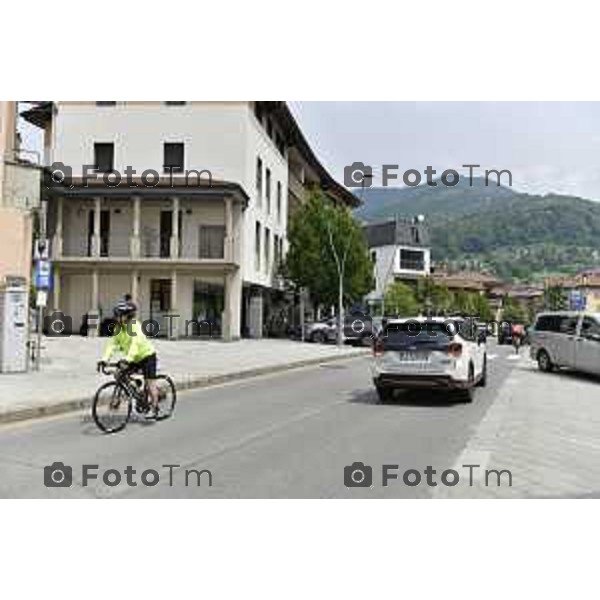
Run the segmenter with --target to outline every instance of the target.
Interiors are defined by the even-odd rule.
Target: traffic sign
[[[38,260],[36,264],[35,273],[35,285],[38,290],[48,290],[52,289],[52,265],[51,261],[47,260]]]

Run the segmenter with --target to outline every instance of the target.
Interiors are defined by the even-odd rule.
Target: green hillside
[[[474,180],[475,186],[437,187],[365,189],[363,197],[363,205],[355,212],[358,218],[365,221],[383,220],[397,214],[403,216],[425,215],[432,233],[432,249],[435,261],[447,261],[458,268],[465,267],[486,268],[503,277],[522,280],[539,278],[554,273],[574,272],[582,268],[600,265],[600,203],[576,197],[553,195],[537,196],[518,192],[502,187],[485,187],[482,181]]]

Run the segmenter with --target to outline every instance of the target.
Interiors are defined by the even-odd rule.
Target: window
[[[278,267],[281,259],[280,255],[279,236],[276,234],[274,234],[274,263],[276,267]]]
[[[220,225],[201,225],[199,229],[199,258],[218,259],[224,258],[224,249],[225,227]]]
[[[100,243],[100,256],[105,257],[109,256],[110,224],[110,210],[102,209],[100,213],[100,229],[99,233]],[[87,248],[87,256],[89,257],[93,256],[93,244],[95,225],[95,210],[90,210],[88,214],[88,225]]]
[[[257,205],[260,206],[262,202],[262,175],[263,165],[261,157],[257,157],[256,170],[256,187]]]
[[[261,260],[261,224],[257,220],[255,227],[255,269],[257,272],[260,270]]]
[[[270,257],[271,249],[270,245],[271,237],[270,239],[271,233],[269,228],[265,228],[265,265],[264,263],[265,268],[265,272],[269,273],[271,256]]]
[[[267,167],[266,172],[266,208],[267,214],[270,214],[271,210],[271,171]]]
[[[271,119],[267,117],[266,131],[269,138],[273,139],[273,123]]]
[[[184,171],[184,143],[179,142],[175,143],[170,143],[164,142],[164,162],[163,164],[165,172],[175,173]]]
[[[171,279],[152,279],[150,283],[150,300],[151,312],[167,312],[170,310],[171,288]]]
[[[278,181],[277,184],[277,220],[280,224],[281,223],[281,219],[282,199],[282,186],[280,181]]]
[[[185,105],[188,103],[185,101],[165,101],[165,105],[170,106],[180,106]]]
[[[581,327],[581,337],[582,337],[594,340],[600,340],[600,325],[595,319],[588,317],[584,317]]]
[[[96,106],[100,107],[111,106],[116,106],[116,101],[96,101]]]
[[[95,169],[101,172],[112,172],[114,167],[114,143],[94,143],[94,163]]]
[[[424,251],[401,249],[400,252],[400,269],[407,270],[421,271],[425,269],[424,262]]]
[[[564,316],[560,317],[559,326],[559,332],[568,335],[574,335],[577,327],[578,317],[576,316],[570,317]]]

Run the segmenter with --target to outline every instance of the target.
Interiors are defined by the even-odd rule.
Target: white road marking
[[[493,360],[497,358],[499,356],[496,354],[488,354],[487,357],[488,360]]]
[[[518,355],[515,354],[507,356],[507,360],[519,360],[521,359],[521,355]]]

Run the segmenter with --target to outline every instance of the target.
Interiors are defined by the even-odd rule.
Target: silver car
[[[562,311],[542,313],[537,316],[535,324],[531,331],[531,357],[537,361],[539,369],[546,372],[550,372],[559,367],[565,367],[595,375],[600,375],[600,313],[587,313]]]

